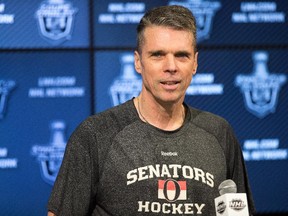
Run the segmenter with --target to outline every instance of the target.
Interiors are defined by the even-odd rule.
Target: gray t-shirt
[[[68,142],[64,158],[48,204],[48,209],[58,215],[119,215],[123,216],[148,215],[215,215],[214,199],[219,196],[218,187],[221,182],[227,179],[233,179],[237,185],[238,192],[243,192],[247,194],[251,212],[255,211],[241,150],[239,145],[229,124],[221,117],[186,106],[186,119],[182,127],[174,131],[165,131],[161,130],[141,121],[132,100],[123,104],[88,118],[75,130]]]

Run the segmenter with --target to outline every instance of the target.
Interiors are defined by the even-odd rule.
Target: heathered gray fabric
[[[67,216],[78,215],[119,215],[123,216],[136,215],[196,215],[201,213],[208,216],[215,215],[214,198],[219,196],[218,187],[221,182],[229,178],[234,180],[238,188],[238,192],[247,192],[250,208],[254,212],[254,206],[248,183],[246,172],[240,147],[229,124],[222,118],[210,113],[200,111],[190,107],[187,110],[185,124],[178,130],[170,132],[160,130],[141,121],[138,116],[132,100],[124,104],[88,118],[77,128],[70,138],[67,146],[63,162],[53,189],[47,208],[58,216],[63,215]],[[166,185],[176,186],[169,197],[166,192]],[[163,190],[163,183],[162,179],[167,181]]]

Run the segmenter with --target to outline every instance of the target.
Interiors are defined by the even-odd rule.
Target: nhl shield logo
[[[67,2],[64,0],[47,0],[42,3],[36,13],[36,17],[38,21],[38,25],[41,36],[48,40],[52,44],[57,45],[71,38],[73,24],[74,22],[74,17],[77,11],[77,9],[73,7],[71,3]]]
[[[212,30],[212,24],[214,16],[219,9],[221,8],[221,4],[219,1],[201,0],[188,0],[186,1],[170,1],[169,5],[181,5],[190,9],[193,13],[196,19],[197,25],[197,41],[200,42],[204,40],[209,38],[211,30]]]
[[[264,117],[271,113],[275,112],[276,107],[279,93],[281,87],[286,81],[286,75],[282,74],[269,74],[268,65],[267,67],[268,57],[268,53],[263,51],[260,51],[253,53],[254,69],[252,75],[238,75],[235,80],[235,85],[240,87],[241,91],[243,94],[246,107],[248,111],[260,118]]]
[[[8,96],[11,91],[15,88],[15,81],[11,80],[0,80],[0,119],[3,119],[6,111],[7,107]]]
[[[66,140],[64,134],[65,127],[65,123],[62,121],[53,121],[50,126],[51,132],[51,136],[50,141],[48,145],[34,145],[32,148],[31,154],[36,157],[40,165],[41,173],[42,177],[44,181],[51,185],[53,185],[55,181],[62,162],[63,157],[66,145]]]

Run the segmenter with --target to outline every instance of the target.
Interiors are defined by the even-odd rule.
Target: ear
[[[141,66],[140,53],[139,55],[138,51],[134,51],[134,65],[135,69],[137,72],[137,73],[141,74],[142,70],[141,69],[142,67]]]
[[[194,58],[193,71],[193,75],[195,75],[197,70],[198,64],[198,52],[196,52]]]

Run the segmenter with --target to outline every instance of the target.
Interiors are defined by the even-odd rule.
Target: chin
[[[183,100],[184,102],[184,97],[181,97],[177,96],[179,97],[173,96],[174,97],[170,96],[169,97],[167,96],[165,97],[161,97],[160,100],[165,103],[178,103],[180,100],[182,104]]]

